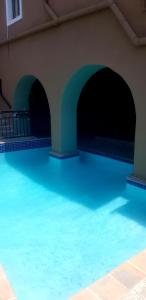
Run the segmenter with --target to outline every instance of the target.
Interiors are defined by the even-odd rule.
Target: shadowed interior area
[[[31,131],[31,135],[39,137],[50,137],[51,135],[50,113],[50,111],[47,97],[44,89],[41,84],[38,80],[35,80],[33,84],[32,85],[29,96],[29,103],[30,117]]]
[[[103,152],[110,155],[120,156],[128,160],[133,160],[136,117],[134,102],[130,89],[124,80],[115,72],[108,68],[103,68],[103,69],[95,73],[87,82],[82,90],[78,103],[77,112],[77,126],[78,146],[87,150]]]

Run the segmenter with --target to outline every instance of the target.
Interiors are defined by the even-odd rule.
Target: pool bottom
[[[61,161],[48,156],[48,147],[43,149],[20,151],[22,152],[1,154],[0,158],[2,177],[0,184],[0,225],[3,229],[0,233],[0,259],[16,292],[19,300],[60,300],[64,300],[96,280],[139,251],[146,247],[145,216],[146,209],[145,198],[145,192],[130,186],[126,186],[126,177],[132,170],[132,165],[81,152],[81,156]]]

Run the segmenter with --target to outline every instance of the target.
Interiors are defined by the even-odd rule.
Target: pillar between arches
[[[138,104],[137,111],[136,131],[135,136],[135,145],[134,164],[134,168],[133,172],[128,178],[128,182],[134,185],[140,186],[146,189],[146,106],[145,99],[146,97],[141,95],[142,96],[139,104],[137,101]]]
[[[78,155],[77,145],[76,120],[77,103],[82,89],[85,84],[90,77],[95,73],[105,67],[102,65],[88,65],[82,67],[72,76],[67,84],[64,88],[64,91],[59,109],[54,105],[53,109],[52,118],[52,150],[51,155],[61,158],[69,157]]]

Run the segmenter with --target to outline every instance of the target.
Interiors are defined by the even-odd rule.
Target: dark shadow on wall
[[[104,145],[102,148],[102,143],[106,143],[107,152],[112,152],[118,155],[118,150],[117,143],[119,146],[119,141],[123,142],[128,145],[127,148],[127,154],[122,153],[132,160],[134,153],[134,144],[135,132],[136,116],[134,103],[132,95],[130,90],[128,86],[124,80],[115,72],[108,68],[104,68],[98,72],[93,75],[88,81],[84,87],[81,93],[78,104],[77,111],[77,124],[78,146],[88,150],[98,150],[98,148],[102,151],[104,151]],[[122,152],[122,148],[120,147],[120,152]],[[111,147],[111,140],[112,142],[112,150]],[[115,140],[115,146],[113,145]]]
[[[29,102],[30,120],[31,134],[32,136],[41,137],[50,137],[51,135],[51,130],[50,111],[48,101],[45,91],[41,84],[38,80],[35,80],[35,81],[32,86],[31,89],[29,97]]]

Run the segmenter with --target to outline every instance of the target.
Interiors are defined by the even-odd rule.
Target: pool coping
[[[3,267],[2,266],[1,264],[0,267],[0,300],[18,300],[18,299],[15,294],[14,291],[11,286],[8,279]]]

